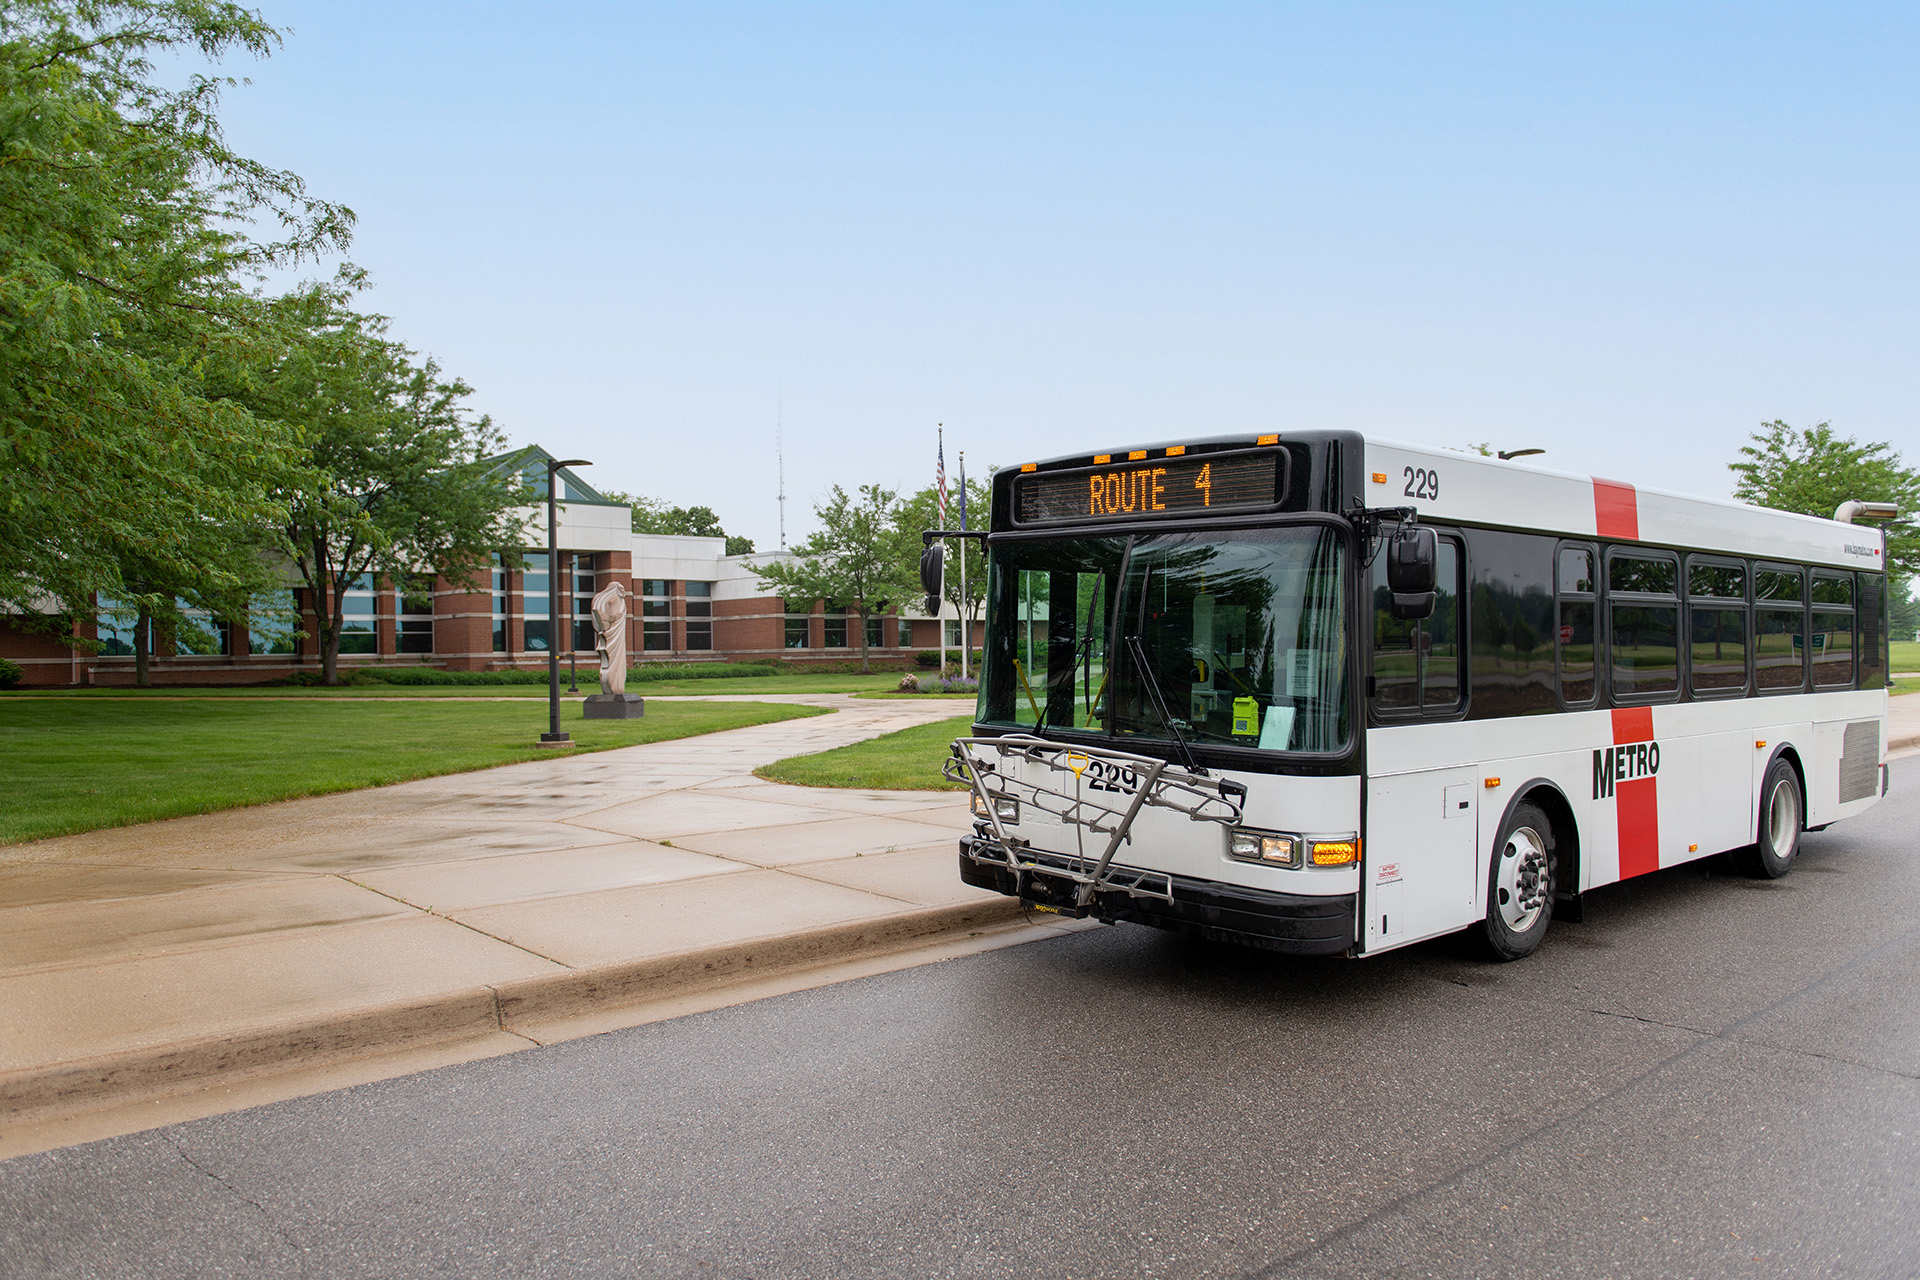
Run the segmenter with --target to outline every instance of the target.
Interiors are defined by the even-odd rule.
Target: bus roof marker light
[[[1096,465],[1105,465],[1111,463],[1111,454],[1097,455],[1093,458]]]
[[[1144,459],[1147,455],[1147,451],[1143,449],[1130,451],[1127,456],[1130,461]]]
[[[1021,472],[1026,473],[1037,471],[1037,464],[1031,463],[1021,464]]]
[[[1268,446],[1277,444],[1279,439],[1278,434],[1261,435],[1255,443],[1259,446]]]
[[[1174,457],[1185,455],[1186,447],[1182,445],[1177,445],[1168,447],[1165,452],[1165,456]]]

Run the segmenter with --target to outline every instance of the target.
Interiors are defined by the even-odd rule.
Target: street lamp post
[[[560,609],[561,579],[557,557],[556,473],[560,468],[592,465],[589,461],[580,459],[562,460],[549,459],[546,464],[547,478],[547,545],[550,600],[548,648],[549,655],[550,697],[550,730],[541,735],[540,745],[544,747],[568,747],[573,745],[570,735],[560,729],[560,693],[558,679],[558,645],[562,626]]]

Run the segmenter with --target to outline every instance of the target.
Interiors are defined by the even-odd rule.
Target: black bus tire
[[[1521,802],[1510,813],[1494,846],[1488,882],[1487,912],[1480,928],[1482,947],[1491,959],[1504,962],[1523,958],[1539,947],[1551,922],[1556,869],[1555,836],[1552,822],[1542,809],[1530,802]]]
[[[1735,861],[1742,871],[1757,878],[1776,879],[1787,874],[1797,854],[1801,835],[1805,828],[1805,803],[1796,772],[1786,759],[1776,759],[1769,767],[1762,784],[1756,822],[1756,843],[1736,852]]]

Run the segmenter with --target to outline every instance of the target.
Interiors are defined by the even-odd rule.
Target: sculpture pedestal
[[[584,701],[583,714],[585,719],[623,719],[642,718],[644,714],[644,699],[632,693],[600,693],[588,696]]]

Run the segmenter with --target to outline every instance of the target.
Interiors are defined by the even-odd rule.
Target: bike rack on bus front
[[[1076,883],[1075,906],[1084,909],[1102,888],[1173,902],[1170,875],[1133,869],[1114,870],[1111,864],[1121,844],[1130,840],[1130,827],[1143,806],[1175,809],[1195,821],[1209,821],[1232,827],[1240,820],[1245,789],[1229,781],[1194,773],[1161,760],[1105,748],[1072,746],[1026,735],[956,738],[942,772],[950,780],[968,784],[992,831],[992,850],[970,848],[969,856],[980,862],[1004,867],[1014,873],[1016,892],[1022,895],[1028,876],[1035,873]],[[994,806],[995,798],[1014,798],[1064,822],[1108,837],[1106,847],[1090,872],[1083,856],[1058,853],[1065,866],[1020,857],[1031,843],[1006,831]],[[1131,776],[1134,786],[1125,809],[1084,797],[1081,777],[1096,760],[1120,778]],[[1003,766],[1015,759],[1047,769],[1041,783],[1008,773]],[[1071,795],[1061,774],[1072,776]],[[1148,887],[1155,877],[1160,887]],[[989,777],[998,789],[989,790]]]

